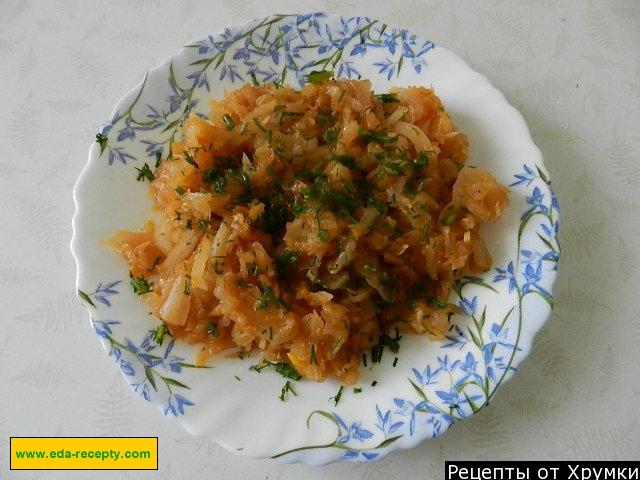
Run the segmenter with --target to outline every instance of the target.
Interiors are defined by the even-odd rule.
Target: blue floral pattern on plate
[[[210,78],[237,86],[247,82],[305,84],[307,74],[315,70],[332,69],[339,77],[360,78],[361,74],[352,58],[363,58],[373,50],[383,55],[383,60],[375,63],[378,74],[389,80],[399,75],[403,68],[411,68],[418,74],[427,66],[426,57],[435,46],[433,42],[421,40],[403,29],[393,29],[378,21],[365,17],[341,17],[338,29],[324,12],[305,15],[278,15],[269,17],[246,29],[239,29],[234,32],[228,29],[187,46],[197,53],[184,76],[184,82],[178,82],[173,65],[170,65],[167,79],[169,90],[163,105],[138,105],[146,84],[146,77],[138,93],[124,112],[116,111],[109,122],[103,125],[99,133],[104,139],[102,145],[109,165],[139,161],[138,157],[128,152],[127,145],[136,140],[145,145],[146,156],[154,159],[165,154],[181,123],[198,104],[197,92],[210,92]]]
[[[156,339],[155,330],[148,331],[141,342],[136,343],[126,337],[120,342],[114,336],[114,330],[122,323],[117,320],[97,320],[92,316],[91,320],[95,333],[99,336],[108,352],[119,366],[123,374],[135,392],[148,402],[159,403],[163,405],[164,414],[174,416],[183,415],[187,407],[195,404],[182,394],[175,392],[191,388],[174,377],[185,368],[199,368],[192,364],[185,363],[183,358],[173,355],[174,340],[165,341]],[[90,299],[94,298],[107,307],[112,307],[107,297],[119,294],[115,287],[122,282],[120,280],[106,283],[100,282],[91,294],[78,290],[79,297],[89,306],[96,309],[96,304]]]

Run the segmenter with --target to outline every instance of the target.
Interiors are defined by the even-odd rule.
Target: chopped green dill
[[[285,118],[286,117],[297,117],[304,116],[304,113],[302,112],[286,111],[282,111],[280,117],[280,124]]]
[[[185,188],[181,186],[177,186],[176,188],[175,186],[175,191],[181,196],[185,194],[186,192]]]
[[[314,344],[311,345],[310,356],[310,364],[313,364],[318,365],[316,353],[316,345]]]
[[[395,357],[392,365],[394,367],[396,367],[398,361],[398,357]]]
[[[251,201],[253,195],[251,191],[245,191],[245,192],[236,198],[234,202],[237,204],[247,203]]]
[[[382,215],[386,213],[387,211],[387,206],[385,202],[381,200],[377,199],[373,197],[369,197],[365,200],[367,204],[372,206]]]
[[[342,397],[343,389],[344,391],[344,386],[340,386],[338,391],[336,395],[332,397],[329,398],[329,400],[334,400],[334,404],[336,407]]]
[[[319,228],[318,231],[317,235],[319,240],[322,242],[326,242],[330,240],[330,236],[328,231],[327,230],[323,228]]]
[[[220,334],[219,333],[217,326],[212,322],[210,322],[207,326],[207,333],[212,336],[215,337],[216,337]]]
[[[184,153],[184,159],[195,168],[199,170],[200,168],[198,164],[188,150],[185,150]]]
[[[256,118],[254,116],[253,121],[254,123],[259,130],[266,134],[267,132],[268,134],[268,129],[262,125],[260,121]]]
[[[153,341],[159,345],[163,345],[164,338],[167,334],[171,335],[167,326],[166,323],[162,322],[155,330],[153,334]]]
[[[265,284],[261,284],[259,288],[261,294],[256,303],[255,308],[256,310],[265,309],[269,307],[269,305],[278,306],[280,302],[273,292],[270,286]]]
[[[404,161],[394,161],[386,160],[381,163],[387,170],[390,175],[395,176],[401,176],[405,174],[405,169],[408,163]]]
[[[313,71],[308,74],[307,77],[308,82],[314,84],[319,84],[328,79],[334,76],[334,72],[327,70],[323,70],[321,71]]]
[[[305,205],[304,204],[300,198],[296,196],[293,201],[292,208],[293,213],[296,218],[300,216],[306,209]]]
[[[300,256],[299,252],[284,249],[276,258],[276,269],[279,275],[282,279],[290,271],[297,262]]]
[[[429,162],[429,158],[428,154],[431,152],[425,151],[421,151],[418,155],[414,162],[410,165],[415,168],[420,168],[428,166]]]
[[[240,287],[245,287],[249,285],[249,284],[250,283],[243,279],[237,279],[235,282],[236,285]]]
[[[362,388],[354,387],[353,390],[354,393],[357,394],[362,392]]]
[[[333,118],[330,113],[318,112],[318,122],[323,125],[330,124],[333,120]]]
[[[397,328],[395,337],[391,337],[388,333],[382,333],[379,337],[379,341],[377,345],[372,348],[371,353],[373,363],[380,363],[382,357],[383,351],[385,346],[389,348],[393,353],[398,353],[400,346],[399,341],[402,337],[398,334],[399,332]]]
[[[374,96],[382,103],[395,103],[399,101],[399,100],[396,93],[385,93],[376,95]]]
[[[219,175],[215,176],[210,176],[206,183],[210,183],[212,189],[215,193],[222,194],[226,192],[227,180],[225,175]]]
[[[235,375],[234,376],[237,381],[241,381],[241,378],[239,376]]]
[[[323,138],[327,144],[334,145],[337,141],[340,134],[340,129],[337,125],[336,127],[328,128],[323,132]]]
[[[249,263],[249,269],[250,273],[255,277],[259,277],[257,276],[261,273],[261,269],[259,265],[255,263],[251,263],[250,265]]]
[[[291,381],[287,380],[281,391],[281,393],[279,397],[281,401],[285,402],[285,397],[288,391],[294,394],[294,396],[297,396],[297,394],[291,385]]]
[[[371,383],[372,388],[373,387],[374,387],[376,386],[378,382],[375,380]]]
[[[319,179],[326,181],[327,177],[322,171],[326,165],[321,164],[316,166],[312,169],[308,170],[303,170],[299,172],[295,175],[297,179],[304,180],[308,182],[314,182]]]
[[[270,165],[268,166],[267,167],[267,171],[272,178],[273,184],[276,189],[281,189],[282,187],[282,180],[278,174],[274,171],[272,166]]]
[[[185,224],[185,228],[189,230],[191,230],[193,228],[192,225],[192,218],[188,218]]]
[[[354,185],[344,181],[334,182],[330,182],[323,178],[318,178],[308,187],[301,191],[306,200],[310,200],[317,203],[321,206],[343,216],[352,217],[354,212],[361,205],[362,200]]]
[[[280,158],[288,163],[290,163],[294,160],[289,156],[288,156],[283,148],[280,144],[277,144],[273,149],[274,153]]]
[[[215,168],[213,168],[204,170],[202,181],[205,183],[211,184],[211,187],[213,191],[220,194],[225,193],[227,184],[227,179],[224,173]]]
[[[290,364],[285,362],[270,362],[266,360],[260,365],[253,365],[249,367],[249,371],[250,370],[260,373],[266,368],[273,367],[276,372],[282,376],[296,381],[302,379],[302,375]]]
[[[185,276],[185,281],[184,285],[183,292],[184,295],[188,295],[190,294],[191,282],[191,277],[188,275]]]
[[[141,277],[132,277],[130,282],[132,286],[134,293],[141,295],[152,291],[152,284],[147,281],[144,277],[140,276]]]
[[[376,272],[376,268],[368,264],[365,264],[363,267],[364,272],[369,273],[374,273]]]
[[[429,304],[433,306],[438,309],[443,309],[447,307],[448,306],[448,302],[435,297],[429,297],[427,300]]]
[[[155,178],[154,174],[147,163],[144,163],[143,167],[141,168],[134,167],[138,172],[136,179],[138,181],[143,181],[146,179],[150,181],[150,182],[154,180]]]
[[[392,339],[392,343],[389,345],[392,351],[392,352],[396,353],[398,352],[400,347],[399,342],[402,338],[402,336],[401,336],[398,328],[395,328],[394,331],[395,335]]]
[[[397,146],[395,148],[395,154],[399,159],[406,160],[408,159],[409,153],[407,149]]]
[[[382,357],[383,349],[384,347],[380,343],[372,347],[371,351],[372,363],[380,363],[380,361]]]
[[[284,362],[278,362],[273,365],[275,371],[285,378],[289,378],[293,380],[301,380],[302,376],[291,364]]]
[[[264,196],[261,200],[265,206],[263,213],[260,216],[257,223],[260,229],[272,235],[278,235],[283,234],[290,215],[286,199],[279,191],[269,196]]]
[[[346,155],[332,155],[332,160],[345,166],[346,166],[351,169],[356,169],[357,167],[356,162],[354,158]]]
[[[449,226],[453,224],[457,219],[458,218],[458,214],[456,213],[452,213],[443,219],[441,223],[445,226]]]
[[[97,133],[95,138],[100,147],[100,153],[102,154],[107,146],[107,142],[108,140],[107,135],[105,135],[101,133]]]
[[[367,357],[366,353],[363,353],[362,358],[364,367],[367,367]]]
[[[226,171],[226,175],[227,179],[232,183],[240,186],[244,188],[244,193],[237,198],[236,202],[240,203],[244,203],[248,202],[253,198],[254,194],[252,185],[249,177],[247,173],[241,168],[237,168]]]
[[[402,235],[402,233],[398,228],[393,225],[388,221],[385,221],[384,224],[385,227],[390,231],[393,236],[398,237]]]
[[[223,123],[225,126],[227,130],[233,130],[234,127],[235,129],[235,122],[231,116],[232,115],[227,114],[223,114],[221,118]]]
[[[391,136],[387,134],[373,132],[369,132],[360,127],[359,132],[359,137],[364,141],[369,142],[373,142],[381,144],[389,144],[393,143],[397,140],[398,136]]]
[[[380,274],[378,279],[379,279],[380,284],[381,284],[386,287],[393,287],[394,283],[393,279],[385,272],[384,272]]]
[[[258,373],[261,373],[263,369],[272,366],[272,363],[267,361],[261,365],[259,365],[255,364],[250,366],[249,369],[250,371],[254,371]]]

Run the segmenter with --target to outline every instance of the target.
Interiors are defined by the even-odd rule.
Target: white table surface
[[[3,213],[0,239],[0,478],[265,479],[363,478],[368,479],[443,478],[446,459],[640,459],[640,307],[638,258],[640,227],[640,1],[527,0],[504,2],[378,0],[360,3],[353,0],[302,1],[232,0],[215,1],[123,0],[109,2],[76,0],[0,0],[0,195]],[[339,464],[321,468],[282,465],[270,460],[255,461],[230,455],[205,437],[192,437],[131,394],[111,360],[103,352],[74,293],[75,266],[68,247],[71,238],[72,188],[101,120],[106,119],[116,101],[140,80],[145,71],[192,39],[260,14],[320,10],[338,13],[365,14],[410,29],[454,51],[491,80],[524,115],[549,168],[560,200],[562,255],[555,313],[535,342],[534,353],[490,405],[474,418],[455,426],[442,437],[368,465]],[[7,471],[8,436],[103,435],[159,436],[159,472],[11,472]]]

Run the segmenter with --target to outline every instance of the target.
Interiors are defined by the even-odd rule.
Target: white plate
[[[76,207],[72,248],[78,267],[77,285],[95,329],[136,394],[182,424],[190,432],[209,435],[228,450],[252,457],[276,457],[283,461],[321,464],[341,459],[368,461],[443,433],[451,424],[471,415],[488,402],[529,353],[533,339],[550,313],[559,250],[557,242],[558,208],[539,150],[533,143],[523,118],[486,79],[449,51],[404,30],[395,29],[365,17],[348,18],[317,13],[306,15],[275,16],[244,23],[190,44],[148,73],[144,82],[125,96],[116,106],[111,120],[101,129],[102,144],[94,143],[74,192]],[[341,386],[332,379],[320,384],[309,381],[295,382],[296,395],[283,402],[277,398],[285,380],[268,369],[259,374],[248,369],[256,360],[216,360],[209,369],[190,368],[196,349],[180,342],[157,345],[150,336],[157,323],[130,288],[126,264],[100,241],[120,229],[138,229],[150,214],[149,184],[136,182],[137,167],[155,162],[156,152],[166,153],[174,131],[189,112],[207,113],[207,99],[251,81],[252,72],[259,81],[283,81],[295,85],[304,83],[305,73],[327,67],[340,76],[370,78],[376,91],[385,92],[390,86],[433,85],[459,130],[467,134],[471,146],[469,163],[489,169],[501,183],[511,185],[510,206],[498,225],[485,228],[483,233],[494,259],[495,269],[477,277],[461,280],[450,301],[459,305],[465,314],[454,316],[454,325],[446,342],[431,342],[417,335],[403,337],[396,367],[392,367],[395,355],[386,349],[380,364],[361,369],[360,394],[346,387],[337,406],[331,399]]]

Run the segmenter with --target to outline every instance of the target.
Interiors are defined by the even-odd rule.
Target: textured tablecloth
[[[370,479],[443,478],[445,459],[627,459],[640,457],[640,309],[638,258],[640,226],[640,1],[519,1],[515,2],[380,1],[358,2],[351,0],[302,1],[230,0],[219,1],[123,0],[109,2],[72,0],[0,0],[0,195],[3,203],[0,236],[0,478],[273,479],[365,478]],[[192,39],[257,15],[313,10],[374,16],[389,23],[408,28],[458,53],[474,68],[486,75],[525,116],[535,141],[542,150],[560,200],[562,254],[555,312],[535,342],[532,356],[485,410],[435,440],[368,465],[340,464],[318,469],[245,459],[228,454],[207,437],[193,437],[131,394],[111,360],[104,354],[74,294],[75,265],[69,250],[73,210],[72,188],[100,122],[108,117],[115,102],[141,79],[145,71]],[[160,464],[158,472],[8,472],[7,457],[9,435],[107,435],[160,436]]]

